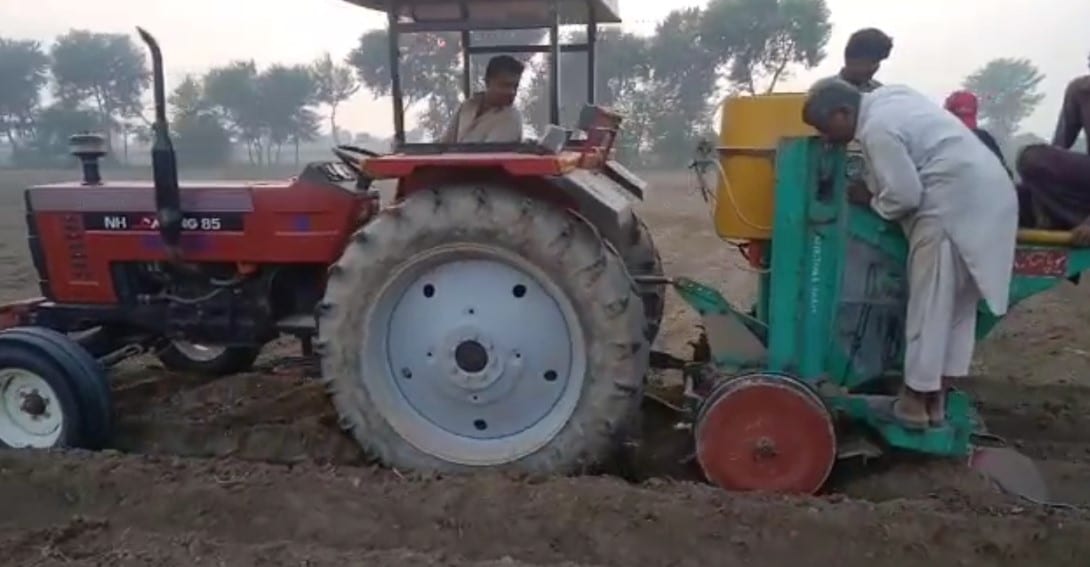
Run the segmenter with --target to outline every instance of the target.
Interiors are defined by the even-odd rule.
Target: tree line
[[[78,131],[103,132],[114,153],[121,152],[121,160],[126,160],[131,139],[149,141],[151,112],[144,100],[150,86],[150,74],[144,51],[129,35],[73,30],[57,38],[47,50],[37,41],[0,38],[0,134],[11,148],[13,161],[18,165],[53,165],[67,154],[67,137]],[[234,61],[198,76],[188,75],[169,94],[170,118],[177,151],[185,159],[198,165],[218,165],[230,159],[234,144],[245,147],[251,164],[278,163],[284,146],[314,139],[322,128],[318,108],[326,105],[331,129],[336,132],[336,107],[360,88],[353,71],[344,64],[336,64],[328,54],[310,64],[290,65],[276,64],[260,70],[253,61]]]
[[[631,34],[616,27],[604,27],[598,37],[597,102],[620,111],[626,118],[618,148],[621,160],[636,165],[683,166],[698,138],[713,135],[712,110],[724,94],[770,92],[800,69],[812,69],[825,59],[832,27],[826,0],[711,0],[706,7],[674,10],[648,35]],[[340,61],[327,54],[306,64],[274,64],[260,69],[253,60],[232,61],[197,75],[189,75],[171,89],[169,98],[171,125],[180,159],[195,165],[217,165],[229,160],[235,147],[253,164],[278,163],[286,146],[298,156],[299,144],[315,139],[324,130],[343,143],[348,135],[337,126],[337,110],[362,87],[375,96],[390,95],[387,30],[364,32],[355,48]],[[0,38],[0,131],[19,165],[52,164],[64,157],[69,134],[87,129],[105,133],[115,154],[126,160],[129,141],[148,139],[150,113],[145,101],[151,78],[143,50],[130,36],[74,30],[60,36],[46,49],[39,41]],[[411,34],[401,39],[402,85],[407,107],[418,125],[409,138],[428,139],[438,136],[461,100],[462,77],[459,33]],[[1006,58],[991,61],[966,78],[962,85],[980,95],[982,122],[1002,141],[1008,141],[1045,96],[1037,90],[1044,77],[1029,59]],[[545,58],[516,55],[528,63],[519,103],[532,128],[548,123],[548,66]],[[573,51],[560,56],[561,124],[573,125],[587,92],[586,58]],[[542,43],[545,31],[519,31],[475,32],[472,39],[476,45]],[[478,55],[471,64],[473,82],[479,85],[487,57]],[[583,32],[568,32],[562,41],[573,43],[583,41]]]

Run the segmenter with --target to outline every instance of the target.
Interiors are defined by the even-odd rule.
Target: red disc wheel
[[[708,480],[726,490],[813,494],[819,490],[828,477],[836,458],[836,438],[831,416],[820,399],[804,385],[786,376],[751,375],[732,379],[718,386],[703,404],[695,429],[697,459]]]

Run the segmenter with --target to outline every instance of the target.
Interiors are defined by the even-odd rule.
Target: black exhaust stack
[[[155,107],[154,140],[152,147],[152,158],[155,198],[160,234],[170,258],[176,261],[181,257],[180,241],[182,214],[180,208],[180,194],[175,153],[169,134],[166,114],[165,85],[161,51],[156,39],[144,29],[138,27],[137,31],[150,50],[152,59],[154,102]]]

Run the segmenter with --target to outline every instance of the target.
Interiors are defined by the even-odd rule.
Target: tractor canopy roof
[[[559,62],[561,52],[584,52],[587,59],[587,103],[595,102],[597,29],[600,24],[620,23],[618,0],[345,0],[361,7],[383,12],[387,15],[391,82],[394,116],[394,138],[399,148],[405,145],[405,109],[400,70],[402,55],[399,40],[401,34],[424,32],[461,32],[462,70],[462,96],[470,97],[472,84],[470,59],[473,55],[490,54],[547,54],[549,67],[549,118],[551,125],[559,122]],[[475,45],[471,33],[478,30],[549,29],[549,45]],[[580,25],[586,27],[586,39],[581,43],[561,45],[558,28],[563,25]]]
[[[367,8],[395,14],[400,21],[441,26],[445,24],[469,24],[480,29],[508,29],[548,27],[551,23],[550,12],[554,2],[561,24],[620,23],[618,0],[345,0],[353,4]]]

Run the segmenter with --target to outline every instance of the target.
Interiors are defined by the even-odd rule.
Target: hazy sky
[[[894,38],[894,51],[877,78],[884,82],[909,84],[939,100],[959,85],[963,77],[993,57],[1030,57],[1047,76],[1041,87],[1047,98],[1023,127],[1050,137],[1064,85],[1071,77],[1088,73],[1087,58],[1090,53],[1090,0],[828,0],[834,26],[828,57],[818,69],[800,73],[785,84],[784,89],[801,89],[814,79],[838,70],[844,41],[853,30],[869,26],[880,27]],[[180,76],[233,60],[253,58],[261,65],[273,62],[308,62],[326,50],[340,58],[354,47],[362,31],[385,25],[384,16],[338,0],[79,0],[0,0],[0,36],[48,40],[72,27],[131,34],[137,24],[156,34],[163,48],[169,83],[176,84]],[[388,135],[392,127],[389,102],[361,93],[343,106],[338,118],[342,127]],[[631,31],[648,32],[673,8],[704,5],[707,0],[620,0],[622,15]]]

